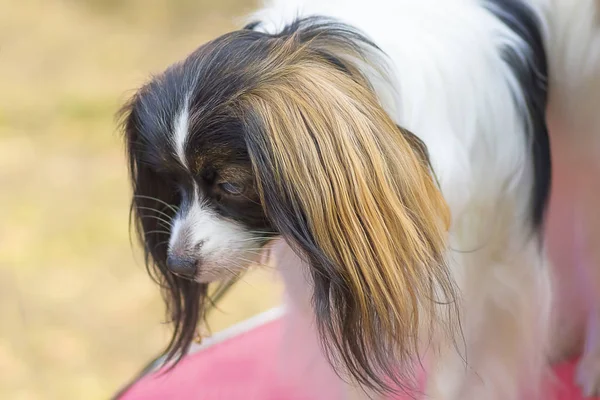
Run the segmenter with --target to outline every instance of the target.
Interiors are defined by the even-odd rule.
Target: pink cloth
[[[293,355],[289,360],[282,360],[280,352],[284,330],[282,319],[278,319],[187,357],[172,371],[162,375],[154,373],[143,378],[122,395],[121,400],[235,400],[239,399],[250,400],[329,400],[337,397],[339,388],[332,388],[329,392],[322,390],[320,396],[314,397],[308,390],[315,385],[312,382],[320,376],[326,380],[328,374],[315,373],[303,367],[294,370],[296,375],[294,381],[285,378],[291,374],[282,373],[282,361],[289,366],[295,364]],[[578,388],[573,383],[574,363],[566,363],[556,367],[558,382],[553,383],[554,400],[578,400],[583,398]],[[310,376],[310,383],[303,379],[303,370]],[[320,366],[315,364],[315,371],[319,370]],[[408,400],[400,397],[395,400]]]

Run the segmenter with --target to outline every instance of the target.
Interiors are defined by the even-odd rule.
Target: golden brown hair
[[[414,136],[398,127],[378,102],[378,98],[356,64],[366,63],[367,41],[346,29],[312,23],[288,37],[273,40],[268,57],[251,67],[260,71],[260,82],[239,96],[235,105],[247,126],[247,142],[263,204],[273,224],[310,264],[314,285],[314,306],[325,349],[333,363],[361,384],[378,391],[391,390],[386,380],[405,386],[405,369],[418,353],[418,334],[422,326],[432,326],[437,318],[437,305],[454,299],[454,286],[446,266],[447,232],[450,221],[449,211],[432,175],[424,147]],[[382,71],[381,67],[370,65],[371,71]]]
[[[165,264],[166,250],[159,245],[168,239],[168,231],[159,237],[154,233],[158,219],[145,216],[146,210],[163,203],[172,208],[180,202],[168,179],[143,161],[143,154],[154,156],[149,162],[162,165],[171,156],[165,130],[171,115],[177,115],[179,104],[189,104],[191,143],[206,143],[193,151],[203,155],[218,148],[209,144],[216,141],[234,151],[240,159],[248,158],[254,172],[254,178],[268,230],[280,234],[308,262],[314,284],[313,306],[323,346],[337,372],[378,392],[392,391],[392,386],[408,387],[410,367],[418,354],[421,328],[433,328],[440,318],[440,304],[453,304],[455,289],[446,264],[447,232],[450,221],[449,211],[433,177],[425,146],[413,135],[396,124],[385,111],[364,73],[383,74],[385,67],[372,61],[383,57],[372,43],[351,28],[328,20],[310,18],[296,21],[274,36],[249,29],[229,33],[205,45],[147,85],[127,109],[125,126],[135,196],[133,204],[141,237],[147,251],[148,261],[158,273],[176,329],[167,354],[178,355],[187,349],[206,303],[206,286],[171,275]]]

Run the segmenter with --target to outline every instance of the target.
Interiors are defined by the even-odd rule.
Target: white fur
[[[319,15],[336,18],[361,30],[387,54],[388,82],[369,67],[363,71],[371,81],[385,109],[397,123],[418,135],[427,146],[434,170],[453,216],[448,254],[453,276],[461,289],[461,311],[464,342],[446,343],[441,357],[431,358],[427,394],[434,400],[510,400],[539,398],[538,385],[545,370],[552,298],[550,271],[547,258],[528,222],[533,176],[526,131],[529,124],[520,117],[525,105],[523,94],[511,69],[503,62],[501,47],[513,47],[524,61],[530,57],[527,45],[485,8],[483,0],[274,0],[254,17],[263,21],[262,29],[274,33],[298,16]],[[550,123],[553,134],[568,145],[573,160],[585,159],[580,168],[596,171],[594,161],[600,150],[600,111],[600,45],[598,0],[528,0],[541,16],[550,64]],[[193,202],[174,219],[169,251],[173,252],[181,244],[197,250],[203,266],[196,279],[209,282],[242,269],[253,257],[257,241],[239,225],[222,218],[205,206],[198,189]],[[310,344],[302,353],[313,360],[320,385],[344,386],[326,363],[319,350],[310,303],[311,282],[306,273],[307,267],[284,244],[280,264],[292,303],[301,316],[301,339]],[[600,250],[594,250],[592,239],[600,237],[600,220],[589,218],[594,209],[594,200],[600,193],[578,184],[575,197],[578,201],[577,226],[582,236],[585,270],[596,304],[600,304]],[[587,350],[579,374],[580,383],[591,393],[600,391],[600,307],[592,307],[588,312]],[[175,152],[184,165],[189,116],[186,103],[175,122],[173,142]],[[363,395],[357,387],[340,388],[340,393]],[[317,390],[325,399],[333,398]]]
[[[189,132],[189,113],[188,102],[187,98],[184,102],[182,109],[175,119],[174,130],[172,135],[173,139],[173,146],[175,150],[176,154],[182,165],[187,166],[187,161],[185,155],[185,145]]]
[[[548,238],[556,266],[555,277],[557,296],[555,309],[556,313],[556,326],[551,355],[555,361],[576,355],[583,350],[583,356],[578,368],[577,379],[585,395],[600,395],[600,281],[600,220],[598,209],[600,202],[600,72],[600,0],[531,0],[538,7],[547,25],[546,40],[551,69],[550,85],[549,125],[553,151],[553,191],[548,224]]]
[[[236,223],[221,217],[212,210],[208,208],[199,196],[199,190],[196,185],[193,202],[174,218],[169,243],[170,253],[177,253],[178,246],[183,246],[188,250],[193,250],[197,259],[201,260],[200,267],[195,279],[199,282],[209,282],[233,276],[257,260],[258,256],[256,250],[260,245],[260,241],[243,227]]]
[[[432,360],[428,395],[437,400],[512,400],[520,398],[536,398],[535,382],[539,382],[544,371],[551,298],[549,271],[545,255],[527,223],[533,180],[524,124],[519,113],[524,107],[523,96],[510,68],[502,61],[500,47],[506,44],[518,50],[523,58],[529,57],[526,44],[475,0],[419,0],[371,1],[275,0],[258,14],[259,19],[267,22],[263,29],[274,32],[297,16],[320,15],[333,17],[360,29],[387,54],[394,87],[384,85],[367,71],[384,106],[397,123],[419,136],[427,145],[432,163],[453,217],[449,257],[463,297],[462,310],[465,345],[456,349],[449,344],[441,359]],[[288,281],[293,293],[300,281]],[[534,392],[525,393],[529,384]]]
[[[210,282],[234,276],[258,259],[257,250],[261,241],[239,224],[219,216],[215,211],[210,209],[202,199],[199,186],[194,184],[194,192],[192,204],[178,212],[172,223],[169,244],[169,252],[173,254],[184,249],[193,254],[200,261],[195,280],[199,282]],[[189,132],[189,101],[187,97],[182,108],[175,119],[172,135],[172,144],[177,157],[185,168],[189,168],[185,153],[185,146]]]
[[[398,87],[392,88],[379,86],[381,99],[391,99],[385,106],[397,123],[418,135],[427,145],[434,168],[455,218],[473,203],[492,203],[508,190],[515,190],[519,184],[530,184],[530,171],[526,171],[524,161],[528,156],[524,129],[518,114],[521,104],[515,104],[512,94],[520,95],[514,79],[508,68],[504,68],[498,48],[503,42],[512,42],[519,48],[518,38],[479,6],[478,1],[436,0],[405,0],[368,2],[333,0],[328,1],[312,0],[297,1],[281,0],[261,12],[258,17],[270,22],[265,30],[276,30],[298,15],[323,15],[335,17],[365,32],[389,57],[394,79],[398,80]]]
[[[530,0],[539,10],[546,23],[546,42],[549,55],[549,66],[552,72],[550,78],[550,110],[549,115],[551,126],[557,134],[568,136],[574,139],[569,143],[585,153],[591,151],[600,152],[600,113],[598,113],[598,102],[600,98],[600,0]]]

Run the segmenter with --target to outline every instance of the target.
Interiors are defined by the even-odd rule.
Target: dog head
[[[165,291],[175,330],[168,354],[183,354],[190,344],[197,323],[203,314],[207,283],[232,277],[257,259],[261,247],[273,237],[280,236],[310,265],[315,316],[325,349],[336,369],[379,391],[389,389],[386,379],[400,381],[398,363],[415,354],[418,327],[433,317],[434,304],[455,296],[445,263],[446,233],[449,221],[448,209],[433,179],[424,147],[413,135],[397,126],[381,106],[363,71],[382,71],[376,64],[378,50],[367,39],[347,26],[318,19],[298,20],[276,35],[245,29],[227,34],[205,45],[143,86],[124,109],[124,127],[134,192],[132,208],[148,261]]]

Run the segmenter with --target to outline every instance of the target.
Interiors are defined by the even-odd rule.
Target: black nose
[[[186,257],[182,257],[170,255],[167,259],[167,266],[171,272],[184,277],[189,278],[193,278],[196,273],[196,262],[194,259]]]

